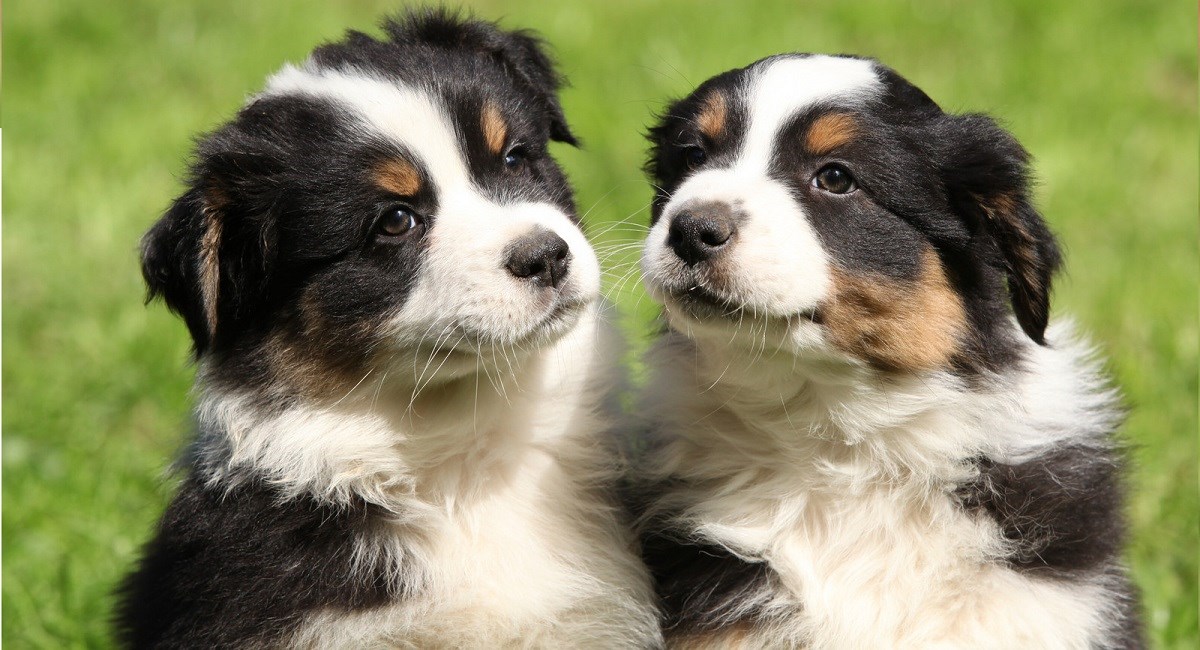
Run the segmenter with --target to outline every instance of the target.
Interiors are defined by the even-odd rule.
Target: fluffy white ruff
[[[765,608],[779,615],[776,626],[754,633],[746,647],[881,648],[1089,648],[1116,619],[1120,600],[1102,575],[1073,584],[1021,574],[1004,566],[1006,542],[991,520],[968,515],[954,501],[952,490],[975,475],[969,459],[983,454],[1002,462],[1018,462],[1061,444],[1110,446],[1106,435],[1119,417],[1115,394],[1105,384],[1088,350],[1060,323],[1050,329],[1047,348],[1029,344],[1022,368],[1005,377],[993,377],[989,388],[974,388],[946,374],[889,379],[865,367],[833,359],[803,358],[740,344],[698,343],[673,331],[660,340],[648,358],[654,373],[644,409],[658,438],[647,468],[651,483],[674,477],[686,484],[658,496],[657,508],[681,514],[682,525],[742,556],[765,559],[778,574],[787,593],[775,594]]]
[[[266,417],[245,394],[203,392],[198,412],[202,430],[220,432],[198,442],[197,457],[212,483],[230,485],[251,472],[277,485],[286,494],[306,493],[336,505],[358,497],[391,513],[391,526],[355,549],[366,567],[385,556],[405,594],[392,606],[360,612],[323,611],[307,622],[293,641],[297,646],[337,648],[406,647],[645,647],[657,644],[658,632],[648,579],[605,491],[617,469],[606,437],[609,424],[603,401],[616,380],[614,361],[620,357],[614,332],[590,306],[576,326],[556,343],[540,351],[504,350],[491,370],[434,377],[413,397],[412,368],[396,369],[392,379],[367,379],[346,395],[321,403],[302,403]]]

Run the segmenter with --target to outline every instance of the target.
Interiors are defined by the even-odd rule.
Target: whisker
[[[335,407],[350,396],[373,372],[375,368],[370,368],[367,372],[345,395],[331,405],[331,408]]]

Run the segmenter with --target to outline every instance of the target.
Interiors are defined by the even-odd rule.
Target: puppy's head
[[[889,370],[911,371],[996,366],[1012,358],[1022,336],[1042,344],[1048,317],[1050,282],[1060,258],[1053,237],[1029,201],[1026,153],[1011,136],[985,116],[946,114],[920,90],[878,62],[849,57],[784,54],[717,76],[671,106],[650,133],[653,147],[647,170],[657,190],[651,230],[641,262],[650,294],[665,304],[669,324],[680,330],[726,342],[766,336],[785,349],[837,354]],[[1020,329],[1010,324],[1014,312]]]
[[[143,240],[143,270],[151,297],[160,296],[185,319],[200,357],[283,356],[319,365],[314,374],[338,368],[360,372],[364,364],[435,347],[459,352],[472,368],[481,354],[496,347],[530,349],[568,330],[598,294],[599,272],[595,256],[579,229],[571,189],[547,148],[551,140],[575,144],[556,95],[560,81],[538,41],[526,33],[501,31],[491,24],[433,11],[385,22],[386,40],[351,32],[344,41],[319,47],[301,67],[285,66],[232,120],[199,143],[189,187]]]

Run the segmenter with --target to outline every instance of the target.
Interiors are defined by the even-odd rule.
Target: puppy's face
[[[558,80],[536,42],[525,35],[501,32],[490,25],[432,14],[385,26],[391,39],[383,42],[358,34],[319,49],[300,67],[284,67],[232,121],[200,143],[192,187],[145,238],[143,264],[149,286],[185,317],[201,354],[294,357],[277,363],[306,366],[318,373],[341,367],[351,373],[405,354],[429,355],[434,348],[460,353],[462,367],[474,369],[478,358],[496,348],[532,349],[567,331],[598,294],[599,270],[595,255],[579,230],[570,187],[546,148],[551,140],[574,142],[555,96]]]
[[[723,344],[767,341],[794,352],[830,353],[894,371],[993,366],[1013,355],[1006,276],[1017,316],[1027,335],[1040,342],[1046,324],[1050,276],[1059,261],[1053,239],[1026,197],[1026,153],[986,117],[945,115],[924,93],[874,61],[845,57],[788,55],[773,57],[709,80],[690,96],[672,105],[651,133],[653,148],[647,169],[658,191],[642,262],[645,281],[652,296],[664,303],[669,323],[678,330]]]

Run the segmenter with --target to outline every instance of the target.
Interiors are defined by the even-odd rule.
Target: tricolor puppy
[[[547,149],[548,141],[574,142],[556,97],[559,80],[536,39],[434,10],[385,23],[386,41],[352,32],[341,42],[319,47],[303,65],[284,67],[233,119],[200,142],[188,189],[144,238],[143,265],[150,293],[181,314],[193,336],[198,363],[197,439],[185,461],[186,476],[137,569],[124,584],[118,622],[121,638],[130,647],[307,647],[340,648],[648,647],[659,639],[649,579],[611,504],[602,406],[614,377],[612,336],[598,318],[598,261],[580,230],[571,190]]]
[[[646,465],[644,545],[665,609],[669,642],[678,647],[815,648],[1127,648],[1141,645],[1135,595],[1122,561],[1121,455],[1112,434],[1120,419],[1117,400],[1083,346],[1062,326],[1047,327],[1051,279],[1061,260],[1053,236],[1030,202],[1028,155],[1012,137],[985,116],[945,114],[926,94],[877,61],[848,57],[784,54],[717,76],[669,108],[655,129],[648,171],[658,191],[642,262],[648,292],[664,305],[668,329],[648,357],[654,375],[644,409],[654,439]]]

